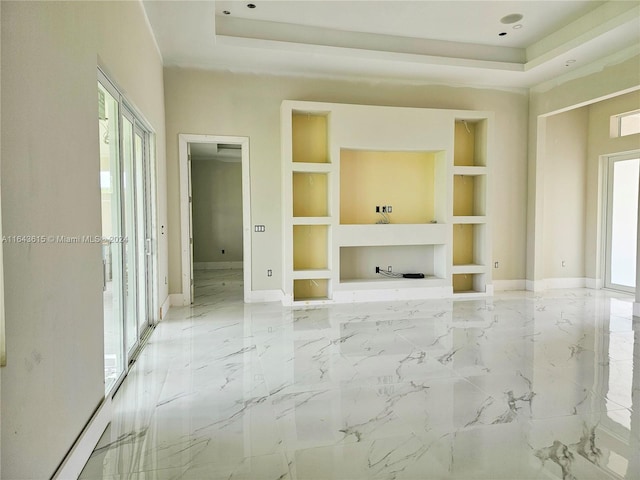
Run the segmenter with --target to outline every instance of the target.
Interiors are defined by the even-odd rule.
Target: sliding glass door
[[[108,392],[124,373],[125,363],[123,344],[124,333],[122,296],[123,286],[122,266],[123,262],[121,244],[111,240],[122,237],[119,132],[119,104],[112,91],[99,83],[98,88],[99,110],[100,179],[102,220],[102,243],[104,331],[104,362],[105,388]]]
[[[631,292],[635,292],[638,206],[638,195],[640,175],[640,152],[635,154],[622,155],[609,158],[607,185],[607,231],[606,250],[605,287]]]
[[[123,376],[130,361],[136,353],[144,336],[154,321],[155,299],[154,259],[152,249],[155,205],[153,192],[155,187],[150,151],[151,135],[108,80],[102,76],[98,83],[99,106],[101,183],[102,199],[102,224],[104,280],[105,364],[105,387],[107,392],[113,388]]]

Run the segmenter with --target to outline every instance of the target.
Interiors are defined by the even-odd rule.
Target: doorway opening
[[[251,251],[250,206],[249,137],[180,134],[179,141],[181,214],[182,305],[190,305],[194,300],[194,270],[242,269],[244,300],[248,301],[251,290]]]
[[[606,174],[606,195],[605,266],[605,288],[634,293],[636,284],[637,227],[638,217],[638,199],[640,176],[640,151],[607,157]]]

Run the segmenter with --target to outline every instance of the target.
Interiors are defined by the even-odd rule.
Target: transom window
[[[611,117],[611,137],[621,137],[640,133],[640,110],[636,110],[631,112],[615,115]]]

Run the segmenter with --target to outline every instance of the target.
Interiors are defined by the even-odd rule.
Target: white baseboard
[[[185,306],[188,304],[186,303],[185,302],[185,296],[182,294],[170,294],[169,297],[169,301],[171,306]]]
[[[239,269],[243,269],[243,261],[234,261],[232,262],[194,262],[193,265],[194,270],[216,270]]]
[[[562,289],[583,288],[587,288],[589,279],[582,277],[576,277],[574,278],[549,278],[541,280],[532,281],[530,280],[526,280],[526,290],[530,291],[539,292],[552,289]],[[595,280],[593,284],[596,284]]]
[[[519,291],[526,290],[526,280],[522,279],[518,280],[493,280],[494,291]]]
[[[633,307],[633,316],[638,317],[640,317],[640,302],[634,302]]]
[[[593,289],[603,289],[604,287],[604,283],[602,279],[591,278],[587,278],[585,279],[586,283],[586,288]]]
[[[254,291],[251,291],[245,299],[245,303],[257,303],[274,302],[278,302],[282,301],[283,295],[282,290],[258,290]]]
[[[582,288],[586,288],[586,278],[582,277],[578,277],[576,278],[553,278],[545,279],[546,289],[561,289]]]
[[[161,307],[160,312],[160,320],[163,320],[166,316],[167,315],[171,305],[170,300],[170,296],[168,295]]]
[[[58,469],[52,477],[53,480],[74,480],[78,478],[108,425],[110,423],[112,415],[112,404],[110,396],[103,400],[67,455]]]

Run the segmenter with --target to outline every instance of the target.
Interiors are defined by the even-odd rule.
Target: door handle
[[[104,293],[107,289],[107,272],[106,261],[107,260],[103,259],[103,291]]]

